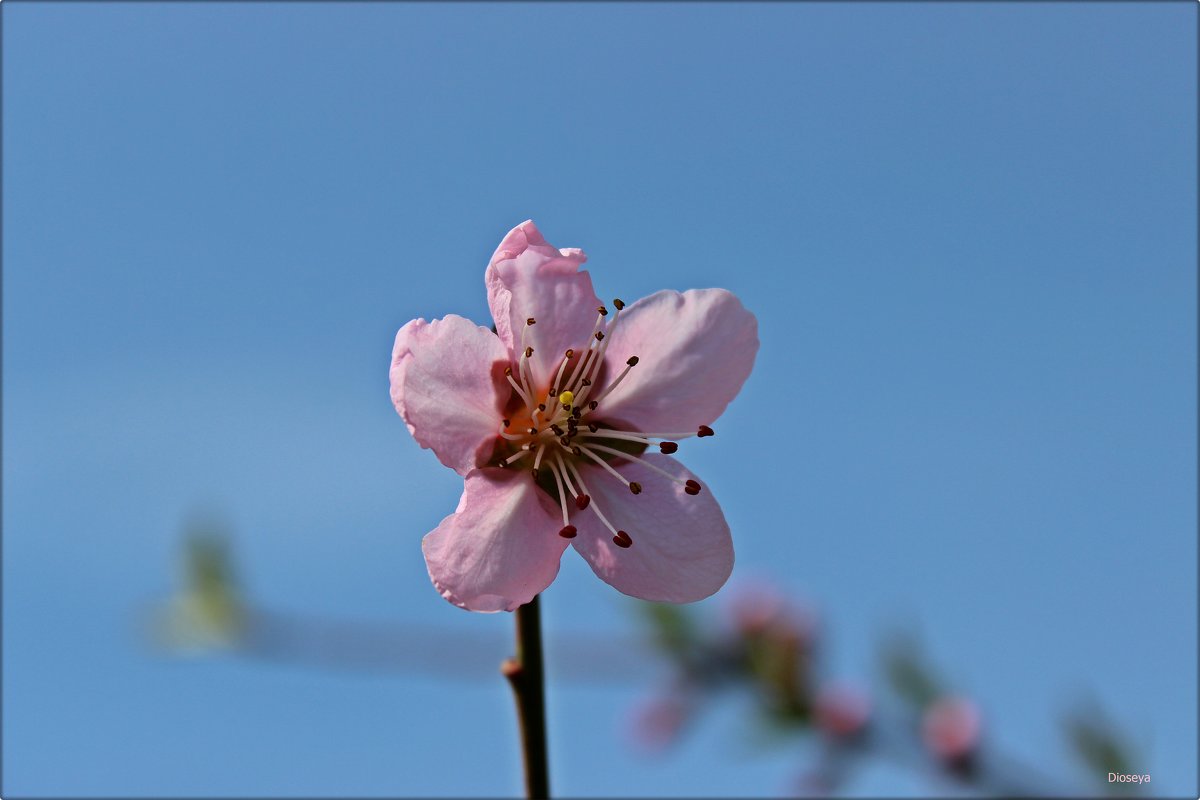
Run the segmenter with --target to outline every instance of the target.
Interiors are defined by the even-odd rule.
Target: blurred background
[[[511,650],[512,617],[460,612],[431,589],[418,540],[456,506],[462,481],[414,443],[387,398],[387,367],[394,332],[408,319],[456,313],[489,324],[481,273],[503,233],[531,216],[554,245],[584,247],[599,295],[631,300],[662,288],[729,287],[758,315],[762,345],[753,376],[703,448],[684,443],[680,457],[714,489],[733,528],[739,563],[725,592],[685,610],[645,607],[602,584],[572,551],[542,604],[548,656],[552,785],[561,795],[938,795],[1031,788],[1077,795],[1103,791],[1115,752],[1133,773],[1152,775],[1143,795],[1197,796],[1196,307],[1196,6],[1192,4],[300,4],[3,3],[3,794],[7,796],[512,796],[522,791],[512,700],[496,666]],[[787,661],[762,671],[762,631],[781,631]],[[978,784],[969,758],[987,743],[991,776],[1009,784]],[[693,683],[693,656],[725,678]]]

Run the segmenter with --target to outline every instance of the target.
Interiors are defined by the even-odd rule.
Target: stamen
[[[608,520],[597,505],[593,505],[593,510],[597,515],[603,524],[616,536],[620,535],[622,532],[618,531]],[[584,496],[588,496],[586,487],[579,472],[568,461],[567,466],[577,481]],[[628,539],[628,533],[624,536]],[[626,548],[629,545],[621,545]]]
[[[579,510],[583,510],[587,508],[591,501],[590,495],[583,494],[576,497],[576,505]]]
[[[574,531],[573,527],[569,525],[568,512],[562,479],[559,473],[559,469],[553,461],[547,461],[554,477],[559,497],[564,527],[563,532],[569,527]],[[561,530],[559,535],[565,535]],[[539,458],[541,452],[539,450]],[[568,536],[564,538],[572,538]]]
[[[564,538],[569,539],[575,538],[577,535],[577,530],[575,526],[567,524],[560,530],[559,535]]]
[[[565,351],[565,355],[558,370],[554,383],[550,388],[546,399],[548,400],[556,395],[554,387],[562,386],[562,381],[563,373],[567,365],[574,354],[573,348]]]
[[[580,447],[582,453],[590,458],[628,487],[631,487],[630,481],[625,478],[610,465],[598,456],[588,447]],[[602,449],[600,446],[592,445],[598,449]]]
[[[629,534],[624,531],[619,530],[612,539],[614,543],[623,548],[630,548],[633,542]]]
[[[613,304],[617,309],[618,311],[623,309],[625,306],[624,302],[618,298],[613,299]]]
[[[693,484],[698,488],[695,492],[687,492],[690,494],[697,494],[699,491],[699,484],[693,480],[685,480],[677,477],[657,466],[637,456],[591,442],[588,447],[615,455],[630,460],[637,461],[646,467],[660,474],[678,484],[689,486]],[[629,484],[631,490],[632,492],[632,484]],[[640,484],[639,491],[633,493],[636,494],[640,492]]]
[[[678,444],[670,441],[664,441],[659,443],[659,449],[662,454],[670,454],[675,453],[678,449]]]
[[[562,473],[562,477],[571,495],[576,497],[577,507],[579,501],[580,493],[576,491],[575,487],[571,482],[567,469],[560,454],[556,452],[554,455],[555,461]]]
[[[543,457],[547,449],[545,445],[540,445],[537,451],[533,468],[533,475],[536,480],[537,474]]]
[[[512,378],[512,367],[506,367],[505,374],[508,381],[513,388],[524,400],[528,410],[532,412],[534,405],[530,397],[518,383]]]
[[[590,434],[584,434],[585,438],[604,438],[617,439],[635,442],[648,445],[653,444],[647,437],[641,435],[624,433],[624,432],[607,429],[591,428],[597,423],[589,423],[589,428]]]
[[[502,426],[498,433],[498,435],[507,440],[518,440],[523,441],[527,436],[508,433],[505,429],[506,426]]]
[[[589,345],[588,349],[584,352],[571,371],[566,381],[565,386],[569,387],[573,386],[577,378],[586,373],[585,371],[589,366],[589,359],[593,356],[595,351],[592,345]]]
[[[634,482],[630,482],[629,487],[630,491],[635,495],[639,495],[642,491],[642,487],[640,483]]]
[[[685,492],[690,495],[698,495],[701,490],[701,486],[697,481],[689,479],[685,484]]]
[[[598,404],[616,388],[633,367],[637,364],[639,360],[637,356],[631,356],[627,361],[626,366],[622,372],[592,401]]]
[[[701,438],[709,436],[715,436],[714,432],[712,428],[706,425],[701,425],[698,429],[697,436]]]
[[[529,317],[526,324],[522,329],[520,346],[522,351],[522,356],[518,364],[519,376],[524,387],[530,396],[534,395],[533,387],[537,385],[533,372],[533,365],[530,359],[534,351],[532,347],[526,345],[526,336],[528,330],[536,321]]]
[[[503,467],[511,464],[529,454],[530,450],[527,446],[522,448],[519,452],[507,458],[502,464]]]
[[[601,365],[611,339],[606,342],[603,333],[597,330],[594,335],[597,341],[602,343],[598,348],[590,369],[583,374],[584,382],[588,385],[598,378]],[[621,316],[621,310],[619,307],[607,329],[611,333],[615,328]],[[578,400],[581,405],[586,398],[589,391],[582,391]]]

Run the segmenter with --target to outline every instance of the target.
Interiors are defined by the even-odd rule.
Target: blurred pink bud
[[[757,583],[741,586],[732,599],[731,612],[736,629],[745,634],[759,634],[769,630],[784,633],[801,642],[811,641],[817,624],[815,613],[806,607],[796,609],[779,589],[768,584]]]
[[[965,698],[946,696],[935,701],[926,709],[922,722],[922,737],[926,746],[935,756],[948,761],[959,761],[972,755],[979,743],[981,728],[980,714],[975,704]]]
[[[849,738],[861,732],[865,727],[870,717],[871,707],[869,697],[861,690],[851,685],[834,683],[822,686],[815,699],[815,718],[818,728],[827,734],[837,738]]]
[[[665,749],[677,739],[688,717],[689,709],[687,701],[677,693],[670,693],[652,698],[643,702],[634,709],[632,720],[632,733],[634,741],[641,747],[652,752],[659,752]]]

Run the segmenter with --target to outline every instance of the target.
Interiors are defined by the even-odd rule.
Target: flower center
[[[528,331],[537,321],[529,317],[522,330],[519,360],[505,370],[505,376],[522,405],[503,421],[498,433],[503,445],[496,450],[493,463],[500,467],[528,466],[537,485],[557,500],[562,510],[563,527],[558,533],[565,538],[574,538],[578,532],[570,522],[571,504],[578,513],[590,508],[611,533],[613,542],[621,548],[631,548],[633,541],[629,533],[616,528],[593,501],[579,467],[586,465],[598,467],[605,475],[590,474],[593,479],[618,480],[635,496],[644,491],[640,483],[628,480],[617,467],[633,461],[683,487],[688,496],[700,494],[701,484],[694,479],[682,479],[639,457],[650,445],[657,445],[661,453],[670,454],[678,449],[677,439],[712,436],[714,431],[706,425],[690,432],[648,432],[623,429],[619,423],[604,418],[604,403],[639,363],[639,355],[629,354],[624,369],[611,380],[606,380],[604,358],[625,304],[618,299],[613,301],[616,311],[609,320],[609,309],[600,305],[596,322],[585,350],[567,349],[553,376],[534,375],[533,348],[527,345]]]

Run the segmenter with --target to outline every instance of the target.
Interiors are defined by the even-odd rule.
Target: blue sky
[[[1080,697],[1095,696],[1143,747],[1156,793],[1196,796],[1196,7],[1192,4],[320,4],[10,3],[3,3],[4,795],[496,795],[520,789],[510,698],[490,669],[506,653],[510,617],[470,615],[448,606],[427,583],[418,540],[455,506],[461,481],[414,444],[388,402],[386,367],[394,331],[408,319],[456,313],[487,322],[481,271],[503,233],[531,216],[555,245],[584,247],[599,294],[633,299],[661,288],[728,287],[758,316],[762,345],[755,371],[710,441],[680,453],[717,493],[735,533],[738,581],[764,576],[814,602],[834,635],[827,653],[838,676],[871,681],[878,636],[897,626],[917,627],[944,670],[982,705],[994,742],[1045,770],[1072,778],[1052,721]],[[240,572],[259,601],[316,616],[435,626],[460,635],[480,677],[450,681],[425,673],[367,676],[224,658],[170,660],[146,645],[138,619],[172,588],[183,523],[199,509],[221,514],[234,527]],[[555,789],[567,795],[776,795],[786,790],[803,754],[787,748],[758,754],[734,703],[720,709],[669,759],[650,760],[625,743],[628,709],[654,689],[653,677],[591,687],[551,672],[551,738]],[[600,640],[633,632],[629,604],[570,553],[543,606],[552,652],[556,634]],[[928,785],[886,765],[856,777],[855,794],[925,794]]]

